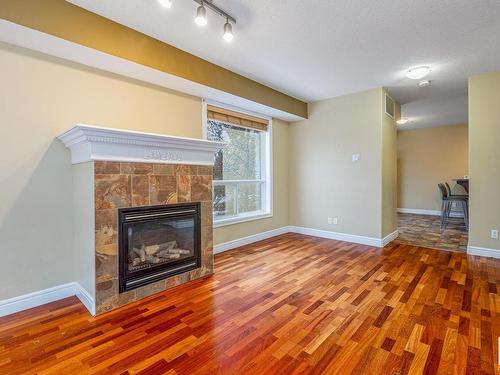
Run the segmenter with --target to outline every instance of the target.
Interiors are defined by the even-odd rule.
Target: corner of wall
[[[94,162],[87,162],[73,165],[73,210],[75,217],[74,239],[73,250],[74,254],[75,280],[85,292],[81,291],[80,295],[84,295],[86,300],[95,300],[95,235],[94,192]]]
[[[400,116],[401,107],[399,103],[389,94],[385,88],[382,88],[381,125],[381,173],[382,177],[381,182],[382,186],[381,189],[381,238],[385,238],[392,235],[397,231],[397,134],[396,121]],[[395,102],[394,119],[385,113],[385,95],[390,96]]]

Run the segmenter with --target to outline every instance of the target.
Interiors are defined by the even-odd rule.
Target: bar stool
[[[438,186],[440,190],[441,194],[442,203],[441,208],[441,229],[445,228],[449,220],[451,208],[454,201],[455,202],[460,205],[464,213],[464,221],[467,231],[468,229],[468,196],[460,195],[452,195],[448,193],[448,190],[444,183],[439,183]]]

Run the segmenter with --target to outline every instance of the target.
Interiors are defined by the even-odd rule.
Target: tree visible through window
[[[265,157],[265,132],[249,128],[241,127],[212,120],[208,120],[207,125],[207,136],[209,140],[226,142],[227,146],[216,154],[213,177],[214,185],[213,203],[215,220],[240,216],[247,216],[264,210],[265,184],[263,157]]]

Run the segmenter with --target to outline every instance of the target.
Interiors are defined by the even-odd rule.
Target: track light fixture
[[[170,9],[172,6],[172,0],[158,0],[158,3],[165,8]]]
[[[225,41],[229,43],[234,39],[233,29],[232,28],[233,24],[236,24],[236,19],[213,3],[213,0],[192,0],[199,4],[197,8],[196,13],[194,20],[197,25],[202,27],[207,25],[208,22],[207,17],[207,7],[215,13],[224,18],[226,21],[223,26],[223,34],[222,36]],[[172,8],[172,0],[157,0],[158,4],[165,8]]]
[[[195,23],[200,26],[205,26],[207,23],[206,13],[206,9],[204,6],[203,0],[202,2],[201,0],[201,4],[197,9],[197,13],[195,19]]]
[[[232,31],[232,26],[229,22],[229,20],[226,20],[226,22],[224,25],[224,30],[223,37],[225,41],[229,43],[230,42],[233,40],[234,36],[233,32]]]
[[[199,4],[196,15],[195,20],[196,23],[201,26],[205,26],[208,22],[206,16],[206,8],[210,9],[215,13],[224,18],[226,21],[223,27],[223,38],[227,43],[233,40],[234,36],[232,28],[233,24],[236,24],[236,19],[226,12],[214,4],[212,0],[192,0]]]

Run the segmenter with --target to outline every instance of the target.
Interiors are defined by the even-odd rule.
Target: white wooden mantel
[[[104,161],[135,162],[207,165],[214,165],[214,154],[226,145],[225,143],[196,139],[117,129],[106,128],[81,124],[77,124],[57,137],[71,150],[71,159],[73,164],[99,160]]]

